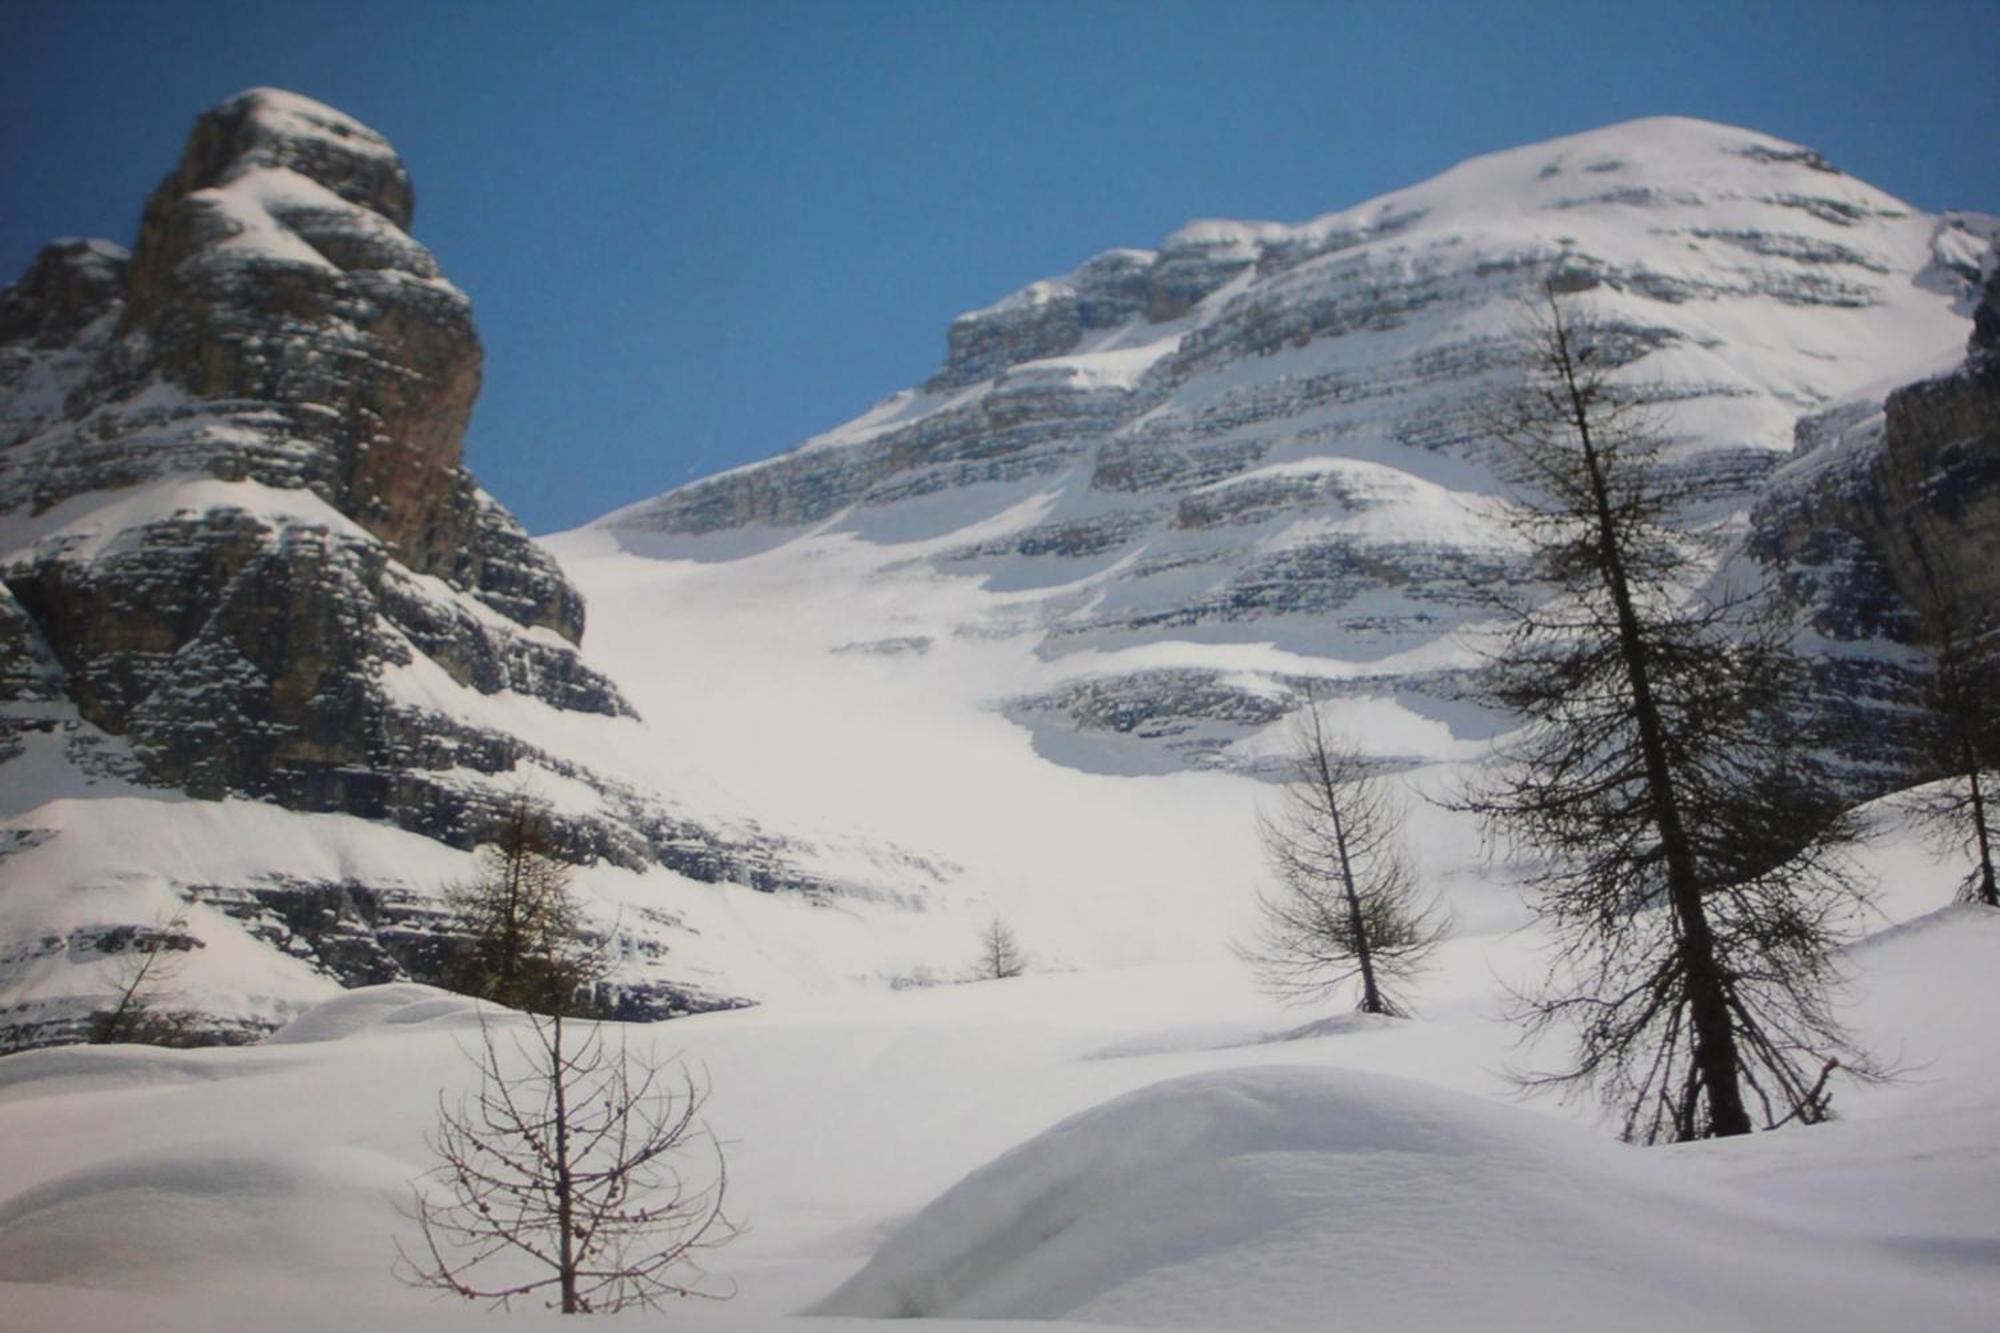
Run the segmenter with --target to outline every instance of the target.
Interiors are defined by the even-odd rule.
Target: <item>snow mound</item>
[[[477,1022],[477,1002],[467,997],[422,984],[393,983],[353,989],[313,1007],[265,1039],[267,1044],[317,1043],[341,1040],[373,1028],[458,1021],[465,1023]]]
[[[835,1315],[1060,1318],[1150,1327],[1325,1329],[1334,1310],[1342,1326],[1396,1328],[1777,1328],[1981,1327],[1981,1297],[1883,1245],[1814,1234],[1797,1219],[1727,1212],[1694,1198],[1666,1174],[1674,1154],[1616,1148],[1551,1119],[1393,1078],[1332,1069],[1260,1067],[1174,1079],[1115,1099],[1060,1124],[964,1179],[889,1239],[870,1263],[812,1312]]]
[[[19,1094],[37,1096],[207,1082],[243,1075],[245,1067],[216,1059],[213,1050],[189,1050],[121,1044],[117,1045],[75,1045],[16,1052],[0,1063],[0,1101]]]
[[[318,1274],[364,1271],[380,1262],[379,1216],[385,1200],[405,1188],[402,1167],[351,1149],[294,1158],[213,1150],[127,1155],[67,1173],[0,1203],[0,1282],[25,1280],[132,1288],[198,1283],[206,1278],[282,1290]]]

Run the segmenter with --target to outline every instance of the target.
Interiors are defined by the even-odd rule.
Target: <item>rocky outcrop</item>
[[[462,467],[462,440],[479,384],[481,354],[468,302],[406,230],[414,205],[407,172],[383,137],[332,109],[274,90],[252,90],[199,118],[180,162],[147,201],[132,254],[100,240],[55,242],[0,299],[0,571],[6,615],[38,658],[30,680],[9,669],[3,688],[17,701],[52,681],[85,723],[127,742],[145,780],[207,798],[233,794],[387,819],[462,843],[476,836],[480,803],[432,772],[507,770],[521,746],[398,694],[396,673],[421,661],[473,695],[520,695],[559,709],[615,716],[628,710],[615,689],[576,656],[583,604],[552,562]]]
[[[328,871],[320,812],[359,817],[463,850],[485,840],[499,812],[531,781],[562,793],[548,817],[552,847],[566,859],[828,899],[878,890],[807,868],[820,850],[739,821],[726,827],[695,819],[617,766],[639,726],[617,688],[580,656],[584,601],[551,558],[465,470],[461,446],[480,384],[481,352],[468,301],[409,232],[414,198],[407,170],[384,137],[340,112],[292,94],[258,88],[199,117],[179,162],[147,200],[132,251],[101,240],[56,241],[0,299],[0,781],[7,781],[0,859],[20,886],[0,949],[0,1047],[78,1039],[100,994],[105,941],[140,927],[117,913],[193,911],[214,939],[235,928],[279,954],[289,971],[261,1001],[223,1012],[190,993],[191,1035],[244,1040],[275,1024],[314,986],[434,978],[453,938],[438,909],[439,871],[423,876]],[[616,928],[622,961],[603,992],[620,1017],[653,1019],[737,1002],[658,966],[681,923],[645,909]],[[259,830],[153,863],[149,845],[135,866],[107,836],[120,813],[88,798],[161,792],[185,794],[192,828],[214,819]],[[340,821],[342,845],[380,846],[403,835]],[[907,857],[889,877],[934,882],[944,869]],[[148,843],[179,843],[179,822],[150,812]],[[227,797],[294,812],[243,817]],[[43,801],[76,794],[84,804],[53,815]]]
[[[387,821],[461,847],[482,838],[507,776],[524,761],[595,790],[598,811],[558,814],[557,842],[575,859],[672,866],[698,878],[821,890],[825,884],[790,867],[784,845],[758,834],[720,834],[666,812],[656,799],[513,733],[484,700],[615,719],[631,712],[614,686],[579,657],[584,603],[551,559],[463,468],[462,440],[479,384],[481,354],[468,302],[408,232],[414,197],[403,164],[383,137],[334,109],[268,88],[236,96],[198,119],[180,162],[148,199],[133,252],[102,241],[56,241],[0,299],[0,755],[30,729],[112,738],[132,777],[203,798],[239,796]]]
[[[1898,388],[1882,399],[1861,399],[1801,422],[1795,452],[1756,510],[1753,550],[1782,575],[1792,596],[1822,632],[1841,641],[1915,638],[1918,610],[1946,593],[1956,600],[1970,624],[2000,625],[2000,354],[2000,266],[1991,258],[1963,364],[1953,371]]]
[[[1921,650],[1928,614],[1947,603],[1963,632],[1981,633],[2000,625],[2000,354],[2000,248],[1989,251],[1964,363],[1955,370],[1896,389],[1882,399],[1862,398],[1801,421],[1794,456],[1776,475],[1753,513],[1748,550],[1770,568],[1801,619],[1829,643],[1821,691],[1839,706],[1869,710],[1870,726],[1851,728],[1856,755],[1889,784],[1903,766],[1902,720],[1923,667],[1920,653],[1883,653],[1883,643]]]
[[[442,578],[522,624],[547,626],[574,642],[582,628],[580,600],[504,511],[484,500],[461,464],[462,440],[479,384],[481,354],[467,298],[442,278],[430,254],[404,232],[413,204],[407,175],[386,140],[343,115],[287,94],[258,89],[201,116],[180,163],[148,200],[131,258],[104,242],[58,242],[6,297],[0,321],[16,389],[42,352],[69,353],[73,384],[36,386],[4,441],[9,466],[0,475],[0,508],[41,511],[74,497],[168,475],[198,474],[311,492],[375,537],[409,570]]]

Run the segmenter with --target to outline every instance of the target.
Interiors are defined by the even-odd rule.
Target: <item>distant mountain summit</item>
[[[995,594],[971,620],[932,632],[1033,635],[1043,658],[1074,665],[1005,705],[1069,760],[1105,766],[1256,763],[1257,747],[1235,747],[1287,710],[1286,687],[1313,679],[1335,694],[1395,698],[1416,714],[1469,720],[1459,699],[1470,658],[1453,633],[1481,612],[1480,589],[1519,574],[1479,421],[1480,399],[1511,375],[1521,298],[1548,282],[1621,334],[1621,379],[1667,409],[1678,465],[1700,481],[1712,518],[1746,510],[1793,444],[1793,424],[1871,382],[1907,378],[1964,343],[1989,232],[1980,218],[1929,215],[1836,170],[1812,150],[1753,132],[1686,118],[1654,118],[1478,158],[1422,184],[1300,224],[1197,221],[1151,250],[1116,249],[953,321],[937,374],[790,452],[619,511],[599,524],[635,553],[698,553],[722,532],[846,534],[902,558],[897,537],[921,532],[932,569],[982,579]],[[1154,761],[1135,759],[1132,741],[1153,742]]]

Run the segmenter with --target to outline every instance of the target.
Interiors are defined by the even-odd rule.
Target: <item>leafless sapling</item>
[[[1498,402],[1489,425],[1519,495],[1518,530],[1538,570],[1539,593],[1500,600],[1504,632],[1483,676],[1486,699],[1526,723],[1464,802],[1533,865],[1532,898],[1555,941],[1545,985],[1520,999],[1531,1032],[1567,1028],[1576,1040],[1572,1063],[1526,1081],[1570,1090],[1593,1085],[1622,1116],[1625,1137],[1646,1142],[1727,1135],[1830,1115],[1829,1071],[1872,1075],[1838,1023],[1828,997],[1839,981],[1836,950],[1856,922],[1861,890],[1843,853],[1856,831],[1840,799],[1813,778],[1798,665],[1781,633],[1706,582],[1710,564],[1689,521],[1695,473],[1662,466],[1670,435],[1643,392],[1614,373],[1635,355],[1631,330],[1575,317],[1549,292],[1521,343],[1525,382]]]
[[[1330,734],[1316,704],[1309,699],[1295,715],[1288,778],[1279,815],[1262,817],[1259,831],[1279,887],[1260,896],[1261,921],[1254,942],[1239,949],[1269,992],[1290,1002],[1317,1001],[1357,979],[1356,1009],[1364,1013],[1403,1018],[1409,1011],[1401,993],[1449,931],[1451,921],[1434,896],[1421,891],[1400,836],[1404,812],[1367,757]]]
[[[91,1015],[90,1042],[97,1043],[137,1042],[173,1045],[186,1039],[186,1018],[165,1011],[173,996],[172,984],[201,942],[186,932],[188,908],[184,905],[159,915],[151,927],[136,927],[119,933],[108,971],[114,993],[111,1007]]]
[[[685,1296],[726,1299],[734,1289],[711,1281],[696,1263],[702,1252],[725,1243],[739,1231],[723,1212],[727,1172],[720,1146],[699,1119],[707,1090],[682,1062],[664,1062],[606,1041],[602,1025],[537,1014],[523,1016],[504,1041],[495,1037],[500,1020],[481,1016],[478,1091],[451,1106],[441,1094],[437,1129],[430,1145],[441,1163],[416,1183],[410,1215],[418,1225],[422,1244],[413,1253],[397,1244],[403,1280],[505,1308],[515,1299],[540,1298],[565,1313],[609,1312]]]

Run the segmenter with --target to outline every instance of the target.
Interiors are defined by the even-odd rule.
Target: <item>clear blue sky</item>
[[[934,369],[950,317],[1116,245],[1150,245],[1193,216],[1304,219],[1422,179],[1467,156],[1646,114],[1688,114],[1745,125],[1820,147],[1837,165],[1923,207],[2000,210],[2000,0],[1634,4],[1489,0],[1158,0],[785,0],[538,3],[407,0],[109,3],[0,0],[1,280],[11,280],[50,236],[93,233],[130,243],[143,195],[172,164],[198,111],[254,83],[287,87],[335,104],[392,137],[417,182],[416,232],[473,298],[489,359],[467,457],[485,484],[538,532],[563,528],[704,474],[781,451]]]

